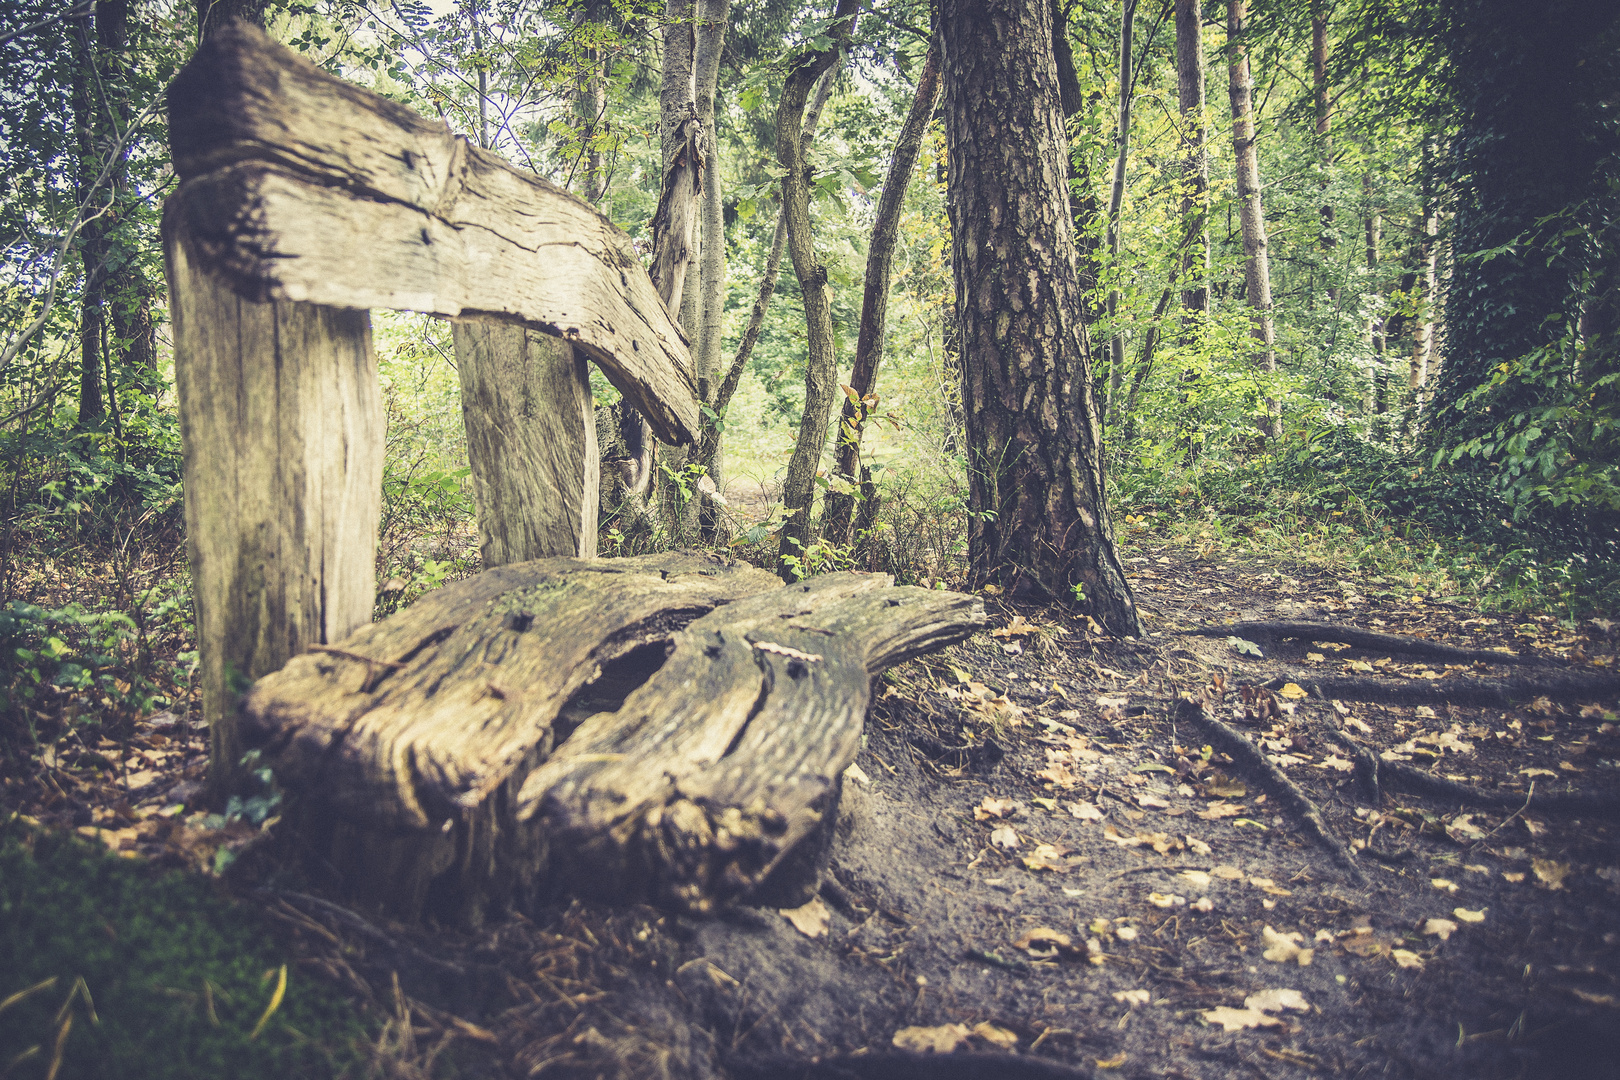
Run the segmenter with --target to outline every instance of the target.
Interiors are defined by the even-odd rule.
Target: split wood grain
[[[195,263],[187,247],[170,232],[165,241],[182,443],[187,535],[196,611],[204,716],[210,721],[212,781],[220,791],[242,755],[230,704],[245,682],[274,671],[311,644],[335,642],[371,621],[375,584],[374,558],[380,512],[384,425],[368,313],[282,301],[255,303],[241,299]]]
[[[479,322],[456,322],[453,339],[484,567],[488,568],[544,557],[569,556],[587,559],[596,557],[600,472],[592,396],[585,361],[567,341],[518,326]]]
[[[247,299],[308,301],[336,307],[405,309],[448,317],[483,315],[525,324],[577,343],[668,442],[691,442],[699,427],[687,342],[637,259],[628,236],[583,201],[451,133],[447,126],[329,75],[247,24],[235,23],[205,40],[169,91],[171,148],[182,184],[165,209],[175,228],[187,232],[201,261]]]

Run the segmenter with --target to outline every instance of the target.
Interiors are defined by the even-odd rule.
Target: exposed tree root
[[[1183,697],[1178,704],[1177,713],[1180,720],[1193,724],[1203,731],[1212,745],[1229,756],[1238,767],[1253,775],[1268,789],[1268,793],[1301,819],[1306,830],[1359,882],[1365,878],[1352,852],[1328,827],[1315,803],[1275,765],[1266,759],[1259,749],[1242,734],[1216,717],[1206,699]]]
[[[1467,805],[1526,807],[1547,812],[1576,813],[1593,813],[1610,812],[1620,809],[1620,795],[1576,792],[1528,793],[1504,790],[1489,790],[1437,776],[1404,762],[1381,761],[1364,748],[1359,748],[1356,774],[1364,789],[1379,793],[1386,789],[1450,799]],[[1363,777],[1363,771],[1370,771],[1371,783]]]
[[[1476,662],[1509,665],[1561,665],[1564,661],[1532,654],[1518,655],[1490,650],[1463,648],[1420,638],[1378,632],[1337,624],[1302,621],[1252,621],[1180,631],[1191,636],[1291,638],[1335,642],[1361,648],[1463,663]]]
[[[1372,677],[1320,676],[1296,673],[1274,679],[1263,685],[1277,690],[1290,681],[1307,688],[1322,698],[1413,705],[1439,705],[1512,706],[1544,697],[1558,701],[1592,701],[1620,696],[1620,676],[1572,673],[1543,676],[1519,676],[1497,679],[1461,677],[1435,680],[1389,679]]]

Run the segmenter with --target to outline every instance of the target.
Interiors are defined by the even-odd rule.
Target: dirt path
[[[889,674],[846,789],[831,871],[819,897],[794,917],[756,909],[701,923],[643,908],[605,910],[565,902],[469,935],[383,925],[363,930],[306,898],[261,892],[307,964],[389,1009],[404,1001],[423,1030],[460,1047],[462,1075],[735,1077],[1070,1076],[1185,1078],[1346,1076],[1595,1078],[1620,1076],[1620,840],[1614,808],[1559,811],[1536,800],[1568,792],[1620,796],[1615,697],[1480,707],[1322,701],[1308,687],[1331,676],[1432,686],[1543,669],[1423,659],[1311,640],[1232,640],[1183,632],[1235,620],[1312,620],[1546,658],[1589,673],[1615,672],[1616,627],[1598,622],[1569,632],[1549,618],[1509,620],[1413,599],[1406,590],[1163,550],[1141,552],[1130,564],[1152,635],[1116,643],[1053,611],[990,604],[992,633]],[[1201,697],[1319,807],[1328,832],[1353,850],[1356,870],[1341,864],[1265,777],[1214,750],[1177,701]],[[1380,806],[1354,772],[1358,751],[1502,797],[1500,806],[1403,793],[1389,772]],[[388,996],[397,970],[404,997]]]

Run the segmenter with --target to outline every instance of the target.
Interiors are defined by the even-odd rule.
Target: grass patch
[[[72,836],[25,829],[14,821],[0,827],[0,1021],[0,1075],[10,1078],[56,1077],[161,1080],[185,1078],[322,1078],[364,1075],[367,1058],[366,1025],[346,998],[300,974],[250,909],[221,895],[215,884],[175,871],[163,872],[138,861],[115,857]]]

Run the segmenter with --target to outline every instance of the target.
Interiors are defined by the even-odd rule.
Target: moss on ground
[[[160,1080],[208,1077],[271,1078],[360,1076],[365,1070],[366,1026],[348,999],[301,974],[248,906],[232,901],[207,879],[116,857],[75,838],[0,824],[0,1076],[11,1078],[57,1077]],[[275,1010],[265,1018],[285,971],[285,989]]]

